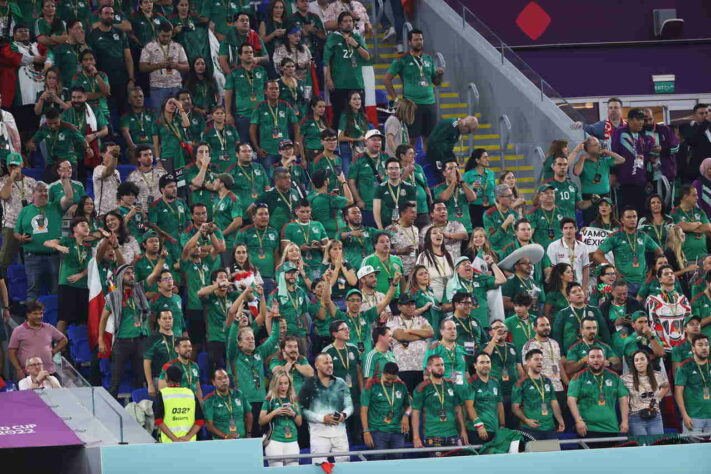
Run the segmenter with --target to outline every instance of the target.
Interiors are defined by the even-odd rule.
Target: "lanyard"
[[[162,341],[164,346],[165,346],[167,353],[169,357],[173,354],[170,353],[174,351],[173,347],[174,349],[175,345],[174,347],[175,336],[174,335],[170,335],[171,341],[170,345],[168,344],[167,339],[166,340],[167,335],[162,335]]]
[[[432,385],[435,390],[436,395],[441,404],[442,408],[444,408],[445,400],[445,392],[444,381],[439,385],[442,385],[442,390],[441,395],[439,390],[437,387],[438,384],[433,383],[432,381]]]
[[[598,380],[598,376],[597,376],[593,374],[593,377],[598,387],[598,390],[600,394],[603,394],[604,374],[600,375],[599,378],[599,382]]]
[[[297,221],[297,223],[300,227],[304,235],[305,244],[307,245],[310,243],[310,239],[309,241],[311,231],[310,222],[307,222],[305,225],[306,230],[304,230],[304,225]]]
[[[634,256],[635,254],[636,256],[637,250],[636,236],[637,232],[636,231],[632,233],[633,237],[634,238],[630,239],[629,235],[626,231],[622,230],[625,235],[627,241]],[[633,244],[634,241],[634,246]]]
[[[382,378],[380,383],[384,394],[388,403],[392,410],[393,408],[394,410],[395,392],[395,385],[393,384],[392,386],[390,395],[389,396],[386,388],[382,380]],[[438,394],[439,396],[439,391]]]
[[[534,378],[533,378],[529,376],[529,378],[537,391],[541,397],[542,401],[545,402],[545,392],[544,388],[545,388],[543,380],[541,380],[540,389],[539,387]]]
[[[224,153],[226,141],[224,133],[224,125],[221,133],[219,129],[215,124],[214,128],[216,136],[220,144],[221,149]]]
[[[192,387],[192,375],[189,367],[189,363],[185,364],[181,362],[181,367],[184,373],[187,380],[188,387]]]
[[[258,229],[255,226],[255,236],[256,236],[259,243],[260,250],[264,251],[263,250],[263,242],[265,237],[268,230],[268,226],[266,226],[260,237]]]
[[[278,125],[278,118],[279,106],[277,102],[276,108],[274,108],[267,102],[267,106],[272,117],[274,126],[277,127]]]
[[[351,321],[352,324],[357,336],[359,342],[363,342],[362,337],[362,329],[360,326],[361,318],[359,313],[357,317],[352,316],[349,311],[347,315]]]
[[[393,201],[394,206],[397,208],[398,206],[398,201],[400,194],[400,188],[402,183],[400,182],[397,186],[394,193],[393,194],[393,189],[389,181],[388,181],[387,185],[388,187],[388,191]]]
[[[419,56],[411,55],[415,64],[418,69],[419,73],[421,77],[425,77],[424,70],[424,63],[423,59],[418,57]]]
[[[345,348],[345,354],[346,352],[345,359],[341,354],[341,352],[335,345],[333,346],[342,365],[346,370],[348,373],[350,370],[350,362],[348,350],[347,345]]]
[[[706,386],[707,382],[707,377],[711,378],[711,370],[709,367],[708,361],[704,366],[706,367],[706,376],[704,376],[704,373],[701,367],[698,362],[695,362],[699,371],[699,375],[701,376],[703,385]]]
[[[226,398],[221,395],[218,392],[218,395],[223,402],[228,412],[231,419],[234,419],[233,416],[234,405],[233,407],[234,400],[230,395],[229,391],[228,390],[228,395]]]
[[[239,168],[243,171],[242,172],[252,184],[253,186],[255,181],[255,177],[253,168],[249,165],[245,168],[243,165],[238,163]],[[246,171],[247,168],[250,171]]]
[[[292,205],[291,201],[276,187],[274,189],[276,190],[282,200],[287,206],[289,210],[291,216],[292,213],[293,215]],[[290,194],[290,190],[286,192]]]
[[[582,311],[582,315],[579,316],[575,308],[571,305],[570,304],[570,308],[573,313],[573,314],[577,321],[579,326],[580,326],[582,320],[584,316],[585,310],[585,306],[583,306]]]
[[[522,320],[524,319],[519,318],[519,322],[523,332],[526,337],[527,340],[532,338],[531,337],[531,336],[533,329],[530,319]]]

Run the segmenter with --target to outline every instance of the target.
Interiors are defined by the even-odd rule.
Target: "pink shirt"
[[[14,329],[8,345],[8,349],[17,350],[17,358],[22,367],[30,356],[39,356],[42,360],[45,369],[52,375],[56,370],[52,358],[52,354],[51,350],[53,341],[59,342],[65,338],[63,334],[53,326],[47,323],[42,323],[41,327],[36,329],[32,328],[25,322]]]

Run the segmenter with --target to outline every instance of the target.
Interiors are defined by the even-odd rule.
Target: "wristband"
[[[365,432],[370,432],[370,430],[368,429],[364,429],[362,430],[365,434]]]
[[[483,426],[485,426],[484,425],[480,418],[477,418],[473,420],[473,426],[477,429]]]

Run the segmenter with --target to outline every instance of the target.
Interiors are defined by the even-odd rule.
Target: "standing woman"
[[[194,65],[197,58],[203,58],[206,62],[206,69],[211,77],[214,69],[212,65],[209,40],[208,22],[201,22],[198,16],[190,12],[192,8],[196,6],[200,9],[200,4],[208,2],[198,2],[198,5],[191,5],[190,0],[175,0],[175,13],[169,19],[174,27],[174,40],[182,46],[187,56],[189,64]],[[195,94],[191,92],[194,105],[195,103]],[[205,106],[204,110],[209,110],[209,106]]]
[[[315,157],[323,151],[323,146],[321,142],[321,133],[328,128],[325,116],[326,107],[326,103],[324,99],[317,96],[311,98],[308,109],[308,113],[301,122],[300,129],[303,136],[303,144],[306,158],[308,165],[312,164]]]
[[[298,119],[302,120],[306,113],[306,108],[305,89],[302,81],[296,75],[296,64],[293,59],[286,57],[278,64],[279,68],[278,71],[281,75],[277,81],[280,88],[280,99],[286,101],[293,108]]]
[[[160,156],[156,157],[156,161],[162,162],[167,172],[171,173],[178,170],[183,170],[189,159],[189,153],[185,148],[190,141],[189,136],[190,119],[184,110],[181,102],[173,98],[169,98],[162,104],[159,117],[157,123],[160,142]]]
[[[432,202],[432,195],[425,176],[424,171],[420,165],[415,162],[415,149],[408,143],[404,143],[397,146],[395,153],[396,158],[399,160],[402,170],[402,180],[416,187],[417,218],[415,224],[420,230],[430,223],[429,211],[429,203]]]
[[[325,247],[324,250],[323,267],[321,273],[326,280],[326,275],[331,275],[327,282],[331,288],[331,299],[342,311],[346,311],[345,302],[345,296],[348,290],[357,286],[358,282],[356,271],[349,262],[344,259],[343,246],[341,240],[331,239]],[[330,273],[326,273],[329,269]]]
[[[416,305],[416,314],[424,317],[432,327],[435,333],[434,338],[438,340],[440,322],[443,315],[439,308],[441,300],[436,297],[435,293],[430,284],[430,274],[426,265],[416,264],[409,278],[409,282],[408,286]]]
[[[498,182],[500,184],[507,184],[509,187],[513,194],[513,201],[511,208],[517,212],[520,218],[524,216],[526,207],[525,200],[517,187],[517,183],[515,173],[510,170],[504,170],[499,177]]]
[[[62,85],[59,68],[54,66],[45,71],[44,90],[38,93],[37,100],[34,106],[34,113],[38,116],[43,117],[49,109],[54,109],[61,113],[71,107],[70,101],[65,100],[68,94],[66,89]]]
[[[267,7],[264,18],[259,25],[259,35],[266,47],[269,58],[272,58],[276,47],[286,40],[286,31],[284,27],[286,5],[283,0],[271,0]],[[266,66],[270,79],[277,76],[273,61],[271,61]]]
[[[35,22],[33,35],[37,40],[37,42],[51,50],[55,46],[65,43],[68,38],[64,22],[55,14],[57,9],[55,0],[44,0],[41,2],[42,6],[41,16]]]
[[[213,123],[202,134],[201,140],[207,143],[211,152],[211,157],[210,168],[213,173],[225,173],[228,167],[236,163],[236,144],[240,142],[240,138],[238,132],[234,126],[226,124],[226,113],[223,105],[218,105],[212,109]]]
[[[633,366],[628,369],[631,370],[620,378],[629,392],[629,423],[630,435],[636,436],[664,434],[664,429],[660,406],[661,401],[670,390],[669,383],[661,372],[653,370],[648,353],[638,349],[633,355]],[[654,407],[654,412],[648,412],[644,419],[641,412]]]
[[[219,103],[218,88],[216,82],[211,71],[207,66],[206,58],[199,56],[192,61],[185,85],[185,88],[190,92],[193,105],[192,111],[208,119],[208,113]]]
[[[489,207],[493,205],[495,200],[494,191],[496,184],[496,180],[494,172],[489,169],[490,165],[489,157],[487,151],[482,148],[477,148],[472,153],[465,167],[465,172],[462,177],[463,181],[469,185],[476,192],[477,198],[469,204],[472,227],[483,227],[483,215]]]
[[[646,205],[646,214],[638,221],[638,229],[650,236],[660,248],[664,248],[667,241],[667,235],[669,227],[674,223],[673,218],[666,213],[661,196],[657,194],[652,194],[647,198]]]
[[[685,232],[677,225],[671,225],[668,229],[667,241],[664,250],[664,254],[667,258],[668,263],[673,269],[678,282],[682,285],[682,288],[686,294],[689,294],[690,286],[690,280],[693,274],[699,268],[696,262],[688,260],[683,249],[683,245],[686,238]]]
[[[398,101],[397,108],[394,113],[385,121],[384,128],[385,136],[384,151],[390,156],[398,157],[396,150],[401,145],[410,145],[408,128],[414,122],[417,105],[412,101],[408,99],[402,99]]]
[[[419,255],[416,261],[416,265],[424,266],[427,270],[430,277],[430,285],[437,301],[441,302],[444,298],[446,286],[448,282],[454,273],[454,263],[451,256],[444,245],[444,237],[442,229],[438,227],[431,226],[425,234],[423,251]]]
[[[303,30],[297,26],[288,31],[287,40],[275,48],[273,59],[273,64],[280,65],[285,58],[289,58],[295,63],[295,76],[303,83],[307,96],[311,97],[312,83],[311,72],[312,54],[309,48],[302,41]]]
[[[265,456],[271,456],[291,454],[299,454],[298,429],[302,423],[301,409],[293,385],[293,381],[286,370],[280,368],[275,370],[272,376],[268,391],[259,414],[259,425],[271,425],[271,437],[265,448]],[[269,467],[282,466],[292,466],[300,464],[298,459],[279,461],[268,461]]]
[[[125,262],[133,262],[135,258],[141,254],[141,249],[135,237],[131,235],[127,230],[123,216],[116,210],[111,210],[104,217],[104,229],[116,237],[119,245],[118,252],[120,252]]]
[[[552,321],[557,312],[569,305],[567,298],[567,291],[568,285],[574,281],[574,272],[572,266],[566,263],[557,263],[552,269],[545,288],[546,300],[544,307],[544,315]]]
[[[364,111],[361,94],[357,91],[350,91],[347,97],[347,105],[338,120],[338,128],[339,134],[338,139],[340,143],[340,155],[343,161],[344,175],[348,177],[348,170],[353,158],[358,154],[364,151],[364,146],[365,134],[369,130],[370,126]]]
[[[81,216],[86,218],[89,224],[89,226],[93,239],[101,238],[103,234],[98,230],[103,226],[97,217],[96,210],[93,198],[87,195],[80,197],[74,212],[74,216]]]
[[[621,227],[621,224],[614,214],[615,210],[609,197],[602,197],[598,203],[597,215],[595,217],[589,224],[590,227],[598,228],[610,231],[613,231]]]
[[[553,172],[552,165],[554,159],[561,156],[566,157],[568,156],[568,140],[561,139],[557,139],[552,141],[549,147],[547,155],[542,165],[541,174],[539,181],[540,184],[547,180],[552,178],[554,174]]]

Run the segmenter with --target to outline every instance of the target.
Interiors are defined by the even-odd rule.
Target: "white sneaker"
[[[396,34],[395,29],[393,26],[391,26],[384,35],[382,41],[384,42]]]
[[[402,54],[404,52],[404,48],[402,43],[398,43],[396,47],[396,50],[398,54]]]

